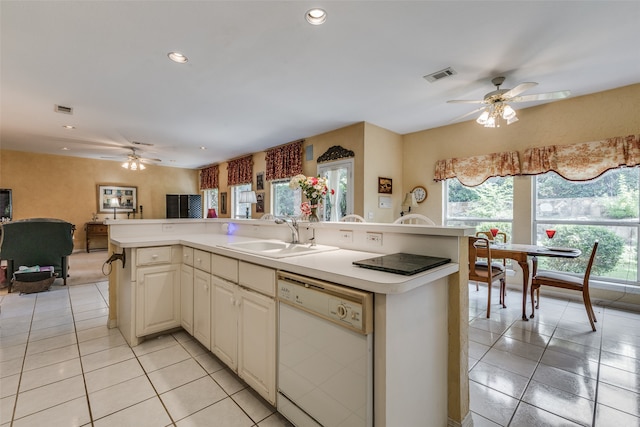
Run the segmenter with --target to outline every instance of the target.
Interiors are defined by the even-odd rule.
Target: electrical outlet
[[[349,230],[339,230],[339,236],[338,241],[342,243],[352,243],[353,241],[353,231]]]
[[[383,237],[382,233],[367,232],[366,235],[366,241],[368,245],[373,246],[377,246],[381,247],[382,245],[382,237]]]
[[[174,225],[172,224],[163,224],[162,227],[162,231],[164,232],[168,232],[173,231],[174,227]]]

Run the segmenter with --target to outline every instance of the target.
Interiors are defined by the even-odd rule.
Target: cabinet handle
[[[152,257],[154,259],[158,258],[158,255],[157,254],[153,254]]]
[[[205,292],[206,291],[210,290],[209,289],[209,285],[204,285]]]
[[[235,305],[235,301],[233,297],[230,297],[230,303],[231,305]]]

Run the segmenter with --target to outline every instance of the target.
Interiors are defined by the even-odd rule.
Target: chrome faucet
[[[278,224],[285,224],[291,229],[292,237],[292,242],[290,243],[297,244],[299,243],[299,233],[298,224],[296,219],[292,217],[289,217],[290,222],[285,219],[281,219],[279,218],[275,219],[275,223]]]

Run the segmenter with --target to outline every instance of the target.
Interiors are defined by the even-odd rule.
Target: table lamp
[[[408,208],[406,213],[410,213],[412,207],[417,207],[417,203],[416,198],[413,192],[408,192],[410,193],[406,193],[405,197],[402,203],[402,207],[407,206]],[[401,210],[401,216],[403,216],[405,212]]]
[[[110,201],[110,205],[114,210],[114,216],[113,218],[115,221],[116,217],[116,209],[120,206],[119,203],[118,199],[114,197]]]
[[[242,191],[241,193],[240,191],[239,203],[253,204],[257,203],[257,200],[255,191]],[[250,217],[250,206],[249,204],[246,208],[246,218],[249,219]]]

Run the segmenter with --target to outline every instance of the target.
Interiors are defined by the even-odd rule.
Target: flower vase
[[[313,207],[311,207],[311,211],[308,218],[309,222],[319,222],[319,218],[317,215],[317,206]]]

